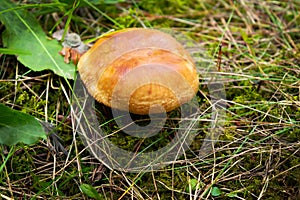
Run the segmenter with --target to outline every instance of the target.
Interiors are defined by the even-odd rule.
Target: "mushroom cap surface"
[[[195,95],[198,90],[199,81],[194,62],[187,51],[171,36],[158,30],[139,28],[132,28],[110,33],[101,37],[80,59],[78,65],[78,69],[80,76],[88,91],[97,101],[107,106],[121,110],[128,111],[135,114],[146,114],[153,113],[168,112],[191,100]]]

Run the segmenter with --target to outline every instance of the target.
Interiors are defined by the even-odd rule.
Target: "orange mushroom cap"
[[[167,34],[157,30],[140,28],[131,28],[118,31],[105,35],[98,40],[93,47],[84,54],[80,59],[78,64],[78,68],[81,78],[90,94],[99,102],[110,107],[131,112],[137,114],[146,114],[163,112],[162,107],[168,112],[191,100],[198,90],[199,81],[194,62],[186,50],[174,38]]]

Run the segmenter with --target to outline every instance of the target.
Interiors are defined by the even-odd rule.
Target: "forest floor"
[[[74,121],[71,116],[72,110],[69,101],[72,97],[74,80],[63,78],[49,70],[36,72],[23,65],[14,55],[1,54],[0,79],[0,103],[29,114],[40,120],[52,124],[53,131],[62,139],[61,143],[67,151],[67,155],[55,150],[52,139],[40,140],[32,145],[19,144],[12,146],[0,145],[1,164],[0,177],[0,199],[174,199],[300,199],[300,9],[300,2],[296,0],[290,1],[243,1],[223,0],[219,1],[199,0],[139,0],[133,1],[114,0],[30,1],[14,1],[21,9],[30,11],[50,38],[56,30],[65,29],[79,34],[84,42],[88,42],[92,45],[96,37],[109,31],[132,27],[147,27],[170,32],[186,47],[195,61],[199,76],[200,85],[196,98],[198,116],[188,118],[194,123],[192,128],[185,128],[185,133],[193,136],[193,140],[186,151],[173,160],[161,164],[158,169],[150,171],[141,170],[135,172],[114,168],[109,162],[97,160],[86,147],[74,129]],[[138,138],[128,135],[117,126],[107,107],[96,105],[99,112],[100,126],[114,144],[127,151],[143,153],[159,150],[172,141],[181,125],[178,121],[180,114],[178,109],[168,114],[166,123],[158,135],[147,138]],[[217,109],[221,115],[216,116],[215,102],[212,97],[222,97],[222,106]],[[213,148],[204,148],[208,138],[213,139]],[[210,81],[218,77],[217,91]],[[216,119],[221,121],[217,126],[217,135],[214,125]],[[1,36],[5,29],[5,25],[0,24]],[[8,157],[9,151],[14,153]],[[53,6],[46,5],[54,2]]]

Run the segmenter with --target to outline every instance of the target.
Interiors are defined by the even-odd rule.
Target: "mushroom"
[[[78,65],[78,69],[80,76],[88,91],[97,101],[107,106],[137,114],[143,115],[153,113],[168,112],[191,100],[195,95],[198,90],[199,81],[195,65],[191,57],[181,44],[168,34],[157,30],[141,28],[130,28],[109,33],[101,37],[80,59]]]

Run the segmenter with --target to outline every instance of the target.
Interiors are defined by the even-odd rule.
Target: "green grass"
[[[94,5],[85,1],[74,1],[74,3],[61,4],[57,1],[51,7],[46,4],[32,4],[28,1],[19,1],[19,9],[27,9],[36,16],[46,33],[51,33],[60,28],[67,28],[80,34],[83,40],[90,41],[108,31],[125,27],[151,27],[159,29],[169,28],[193,39],[193,41],[183,41],[184,45],[204,49],[214,62],[212,69],[214,73],[220,76],[226,92],[226,117],[222,127],[223,132],[215,143],[213,150],[200,159],[198,157],[205,135],[210,133],[211,109],[210,91],[207,86],[207,77],[200,76],[200,85],[197,100],[202,114],[198,121],[197,134],[189,148],[182,156],[157,171],[133,173],[109,169],[106,164],[99,161],[87,150],[78,136],[73,133],[69,117],[72,111],[68,101],[72,96],[72,80],[66,80],[54,74],[50,71],[34,72],[25,67],[12,55],[0,55],[0,102],[6,105],[30,114],[39,119],[54,124],[56,133],[63,139],[62,143],[69,152],[68,157],[54,150],[53,144],[49,140],[30,145],[19,144],[13,147],[0,146],[0,199],[88,199],[87,195],[79,189],[83,183],[91,185],[96,189],[102,199],[261,199],[300,199],[300,169],[300,50],[300,19],[299,15],[300,5],[299,1],[244,1],[244,2],[224,0],[211,3],[211,1],[182,0],[158,1],[140,0]],[[160,134],[150,138],[142,139],[126,135],[117,127],[107,108],[97,104],[99,122],[113,143],[125,149],[140,152],[145,152],[161,148],[170,142],[178,126],[178,110],[169,113],[168,120]],[[222,44],[222,50],[220,70],[217,70],[219,44]],[[194,57],[197,61],[202,54],[194,53]],[[6,27],[0,26],[1,34]]]

